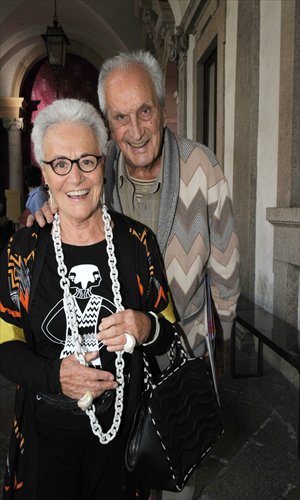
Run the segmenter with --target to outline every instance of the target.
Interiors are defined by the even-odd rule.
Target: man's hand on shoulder
[[[26,223],[26,227],[31,227],[33,224],[35,220],[36,220],[40,227],[44,227],[47,223],[52,223],[53,221],[53,215],[55,214],[56,210],[57,209],[51,209],[49,203],[45,202],[41,209],[37,211],[34,215],[30,214],[27,218]]]

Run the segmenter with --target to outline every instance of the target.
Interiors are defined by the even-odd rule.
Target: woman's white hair
[[[59,99],[49,105],[40,112],[34,122],[31,137],[34,147],[34,151],[36,160],[41,166],[43,162],[43,142],[45,134],[50,127],[65,122],[77,122],[89,127],[94,131],[100,150],[105,155],[107,151],[107,131],[99,112],[88,102],[75,99]]]
[[[115,70],[128,70],[136,66],[141,66],[149,75],[153,83],[156,95],[162,107],[165,105],[165,88],[163,74],[160,66],[157,60],[152,55],[150,52],[140,51],[127,53],[122,53],[104,62],[101,68],[98,80],[98,95],[100,108],[104,115],[107,116],[106,102],[104,88],[106,79],[111,72]]]

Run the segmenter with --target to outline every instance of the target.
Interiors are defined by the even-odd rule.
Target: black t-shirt
[[[106,347],[97,341],[96,336],[101,319],[117,311],[113,302],[112,285],[106,248],[106,240],[102,242],[87,246],[78,246],[63,244],[64,261],[67,268],[67,276],[70,281],[70,290],[74,298],[79,332],[82,337],[82,345],[86,351],[94,351],[99,349],[99,358],[92,362],[95,368],[101,368],[115,374],[115,354],[107,352]],[[57,266],[52,239],[50,239],[48,245],[44,262],[31,310],[30,319],[36,352],[46,358],[63,357],[72,354],[72,347],[68,341],[70,334],[63,305],[63,291],[60,285],[60,278],[57,271]],[[40,400],[37,415],[39,422],[47,425],[51,422],[51,426],[71,429],[81,427],[84,420],[88,420],[64,410],[58,410]]]
[[[63,244],[64,261],[67,268],[67,275],[70,281],[70,291],[74,298],[78,326],[80,335],[83,336],[82,343],[85,350],[92,351],[100,349],[100,358],[93,362],[94,366],[107,370],[114,367],[114,361],[115,355],[107,352],[105,347],[98,343],[95,336],[101,319],[115,312],[116,308],[113,302],[112,285],[110,277],[106,249],[106,240],[89,246],[76,246]],[[63,351],[63,357],[73,353],[68,341],[71,332],[67,324],[63,301],[63,293],[60,283],[60,278],[57,271],[57,264],[52,239],[48,245],[44,263],[32,306],[30,318],[36,352],[47,358],[60,357]]]

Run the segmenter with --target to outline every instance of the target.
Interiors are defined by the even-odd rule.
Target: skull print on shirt
[[[98,267],[90,264],[83,264],[72,267],[68,273],[68,277],[70,284],[70,289],[73,299],[76,313],[76,317],[79,331],[82,337],[82,347],[85,352],[95,351],[99,350],[99,357],[91,362],[96,367],[102,368],[101,357],[100,351],[105,346],[96,339],[100,318],[116,312],[116,308],[114,303],[99,294],[93,293],[93,291],[97,291],[101,293],[101,275]],[[64,345],[60,355],[60,359],[66,357],[74,353],[74,346],[72,340],[72,333],[70,328],[69,319],[65,314],[64,303],[64,299],[61,299],[49,312],[43,322],[41,327],[44,334],[53,342]],[[64,313],[67,322],[65,342],[56,336],[54,331],[51,328],[51,324],[54,318]]]

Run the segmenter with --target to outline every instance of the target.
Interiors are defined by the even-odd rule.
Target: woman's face
[[[52,196],[61,216],[66,217],[71,221],[79,223],[85,221],[93,216],[99,210],[103,183],[103,166],[104,162],[101,158],[96,169],[91,172],[85,172],[81,171],[76,163],[74,163],[71,170],[67,175],[61,176],[56,174],[52,169],[50,165],[42,164],[42,168],[45,181],[49,186]],[[43,146],[44,161],[51,161],[57,158],[77,159],[84,155],[101,155],[94,131],[89,127],[83,124],[76,122],[67,122],[51,126],[47,131],[44,137]]]

